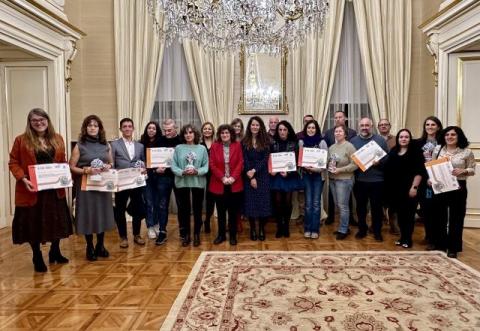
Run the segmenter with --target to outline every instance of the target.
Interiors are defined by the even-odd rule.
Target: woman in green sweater
[[[194,235],[193,246],[200,246],[200,231],[202,223],[202,207],[206,182],[206,175],[209,169],[208,162],[208,153],[204,146],[199,144],[200,138],[200,132],[191,124],[187,124],[181,128],[180,137],[182,140],[182,144],[176,146],[173,157],[171,169],[175,176],[175,183],[178,193],[177,199],[178,209],[178,218],[182,242],[182,246],[188,246],[191,241],[191,233],[190,216],[193,204],[194,224]]]
[[[353,185],[354,171],[358,168],[352,160],[351,155],[357,150],[350,142],[346,141],[347,131],[346,127],[342,124],[334,129],[335,144],[331,145],[329,149],[330,160],[328,168],[329,174],[329,185],[335,204],[340,211],[340,222],[336,237],[338,241],[344,239],[348,234],[349,217],[350,213],[349,208],[349,200]]]

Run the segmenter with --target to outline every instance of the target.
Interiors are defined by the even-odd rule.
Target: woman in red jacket
[[[13,244],[29,243],[33,252],[33,261],[35,272],[46,272],[47,268],[43,259],[40,244],[49,241],[51,245],[49,256],[49,263],[68,263],[68,259],[61,255],[59,245],[60,239],[68,237],[72,232],[72,225],[70,212],[67,205],[65,190],[61,189],[36,192],[29,176],[28,165],[51,163],[66,163],[65,147],[63,138],[56,133],[47,113],[41,109],[36,108],[30,111],[28,115],[26,129],[24,133],[16,138],[10,154],[9,168],[16,180],[15,203],[15,211],[12,226]]]
[[[230,245],[237,245],[236,232],[236,217],[238,210],[238,200],[241,196],[243,189],[242,173],[243,167],[243,155],[240,143],[236,141],[234,129],[228,124],[219,125],[217,132],[217,139],[212,145],[210,151],[209,163],[211,175],[209,186],[209,191],[213,194],[217,208],[218,218],[218,234],[213,243],[217,245],[226,240],[226,232],[227,212],[228,214],[229,238]]]

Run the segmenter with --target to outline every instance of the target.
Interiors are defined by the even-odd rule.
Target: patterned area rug
[[[164,323],[161,330],[353,330],[372,331],[395,330],[480,330],[480,273],[454,259],[449,259],[441,252],[375,252],[204,252],[199,258]]]

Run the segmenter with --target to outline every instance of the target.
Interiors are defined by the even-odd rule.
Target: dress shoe
[[[47,271],[47,267],[44,262],[42,255],[40,254],[39,256],[35,255],[32,260],[32,261],[34,265],[34,270],[37,272],[45,272]]]
[[[448,257],[451,258],[457,258],[457,252],[448,251],[447,254]]]
[[[119,248],[128,248],[129,244],[128,245],[128,241],[126,237],[125,238],[121,238],[119,246],[121,247]]]
[[[215,239],[213,243],[213,244],[217,245],[222,243],[226,240],[225,236],[219,235],[215,238]]]
[[[229,241],[230,245],[234,246],[237,245],[237,240],[235,236],[230,236]]]
[[[196,247],[197,247],[201,244],[200,239],[200,238],[199,234],[194,234],[193,246]]]
[[[105,258],[109,257],[109,253],[107,249],[102,245],[97,245],[95,248],[95,254],[97,257],[101,257]]]
[[[377,242],[383,242],[383,238],[381,234],[376,234],[375,233],[374,238]]]
[[[96,257],[95,251],[93,247],[88,247],[87,245],[86,252],[86,257],[88,261],[96,261],[97,259],[97,255]]]
[[[365,238],[367,234],[365,233],[367,232],[362,231],[358,231],[355,236],[356,239],[361,239]]]
[[[164,244],[167,240],[167,236],[165,232],[160,232],[158,235],[158,236],[155,243],[156,245],[160,245]]]
[[[64,264],[69,262],[70,261],[59,252],[61,251],[54,251],[50,250],[49,255],[49,263],[51,264],[53,263]]]
[[[344,240],[348,235],[349,234],[345,233],[337,232],[336,236],[336,240]]]
[[[139,235],[135,235],[134,238],[134,243],[138,245],[145,245],[145,240]]]

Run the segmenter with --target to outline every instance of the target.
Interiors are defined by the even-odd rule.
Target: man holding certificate
[[[382,203],[383,199],[384,171],[383,166],[386,160],[386,156],[381,159],[373,161],[370,167],[364,171],[357,169],[355,173],[355,178],[354,193],[357,204],[357,214],[359,226],[359,230],[356,235],[356,239],[363,239],[367,234],[368,227],[366,221],[368,201],[370,204],[372,219],[372,227],[375,239],[378,241],[384,241],[381,233],[383,214],[383,210]],[[369,118],[362,118],[359,122],[359,134],[350,141],[357,151],[369,143],[374,146],[378,145],[385,153],[389,150],[385,140],[380,136],[372,133],[373,127],[373,121]]]
[[[121,191],[115,193],[115,208],[114,212],[119,234],[121,240],[120,245],[121,248],[128,248],[126,217],[125,214],[129,197],[132,209],[134,211],[132,217],[132,224],[134,239],[134,243],[140,245],[144,245],[145,241],[140,235],[141,221],[144,216],[142,211],[145,210],[143,198],[143,188],[138,187]],[[120,129],[122,133],[122,137],[116,140],[111,143],[112,156],[115,169],[120,169],[135,168],[142,165],[145,159],[144,152],[144,146],[140,143],[133,140],[134,124],[132,119],[125,118],[120,121]]]

